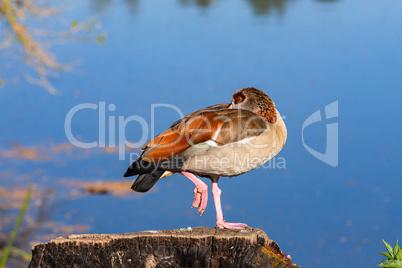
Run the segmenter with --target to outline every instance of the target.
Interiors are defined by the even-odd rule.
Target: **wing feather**
[[[192,113],[177,121],[167,130],[152,139],[143,146],[144,152],[142,156],[144,160],[152,162],[159,162],[176,156],[196,144],[212,141],[219,145],[222,145],[243,140],[260,135],[268,126],[266,120],[250,111],[245,110],[227,109],[228,104],[219,104]]]

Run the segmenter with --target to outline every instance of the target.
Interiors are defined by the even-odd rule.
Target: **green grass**
[[[9,255],[11,251],[12,251],[20,255],[24,252],[25,254],[25,258],[27,257],[26,255],[27,253],[23,251],[14,247],[13,248],[13,244],[17,235],[19,228],[24,216],[30,201],[31,195],[33,190],[33,186],[31,185],[28,189],[25,199],[20,211],[16,222],[7,245],[2,256],[0,264],[0,268],[4,268],[5,265],[7,261]]]

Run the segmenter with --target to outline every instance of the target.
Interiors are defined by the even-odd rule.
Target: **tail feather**
[[[161,177],[167,170],[171,173],[166,175],[169,176],[175,171],[179,171],[183,165],[185,159],[179,158],[172,158],[162,162],[148,162],[142,159],[141,155],[140,157],[131,164],[127,171],[124,175],[124,177],[139,175],[134,182],[131,188],[135,191],[140,192],[146,192],[154,186],[154,185]]]
[[[172,158],[162,162],[149,162],[144,160],[140,157],[132,163],[124,175],[124,177],[128,177],[131,176],[144,174],[149,173],[153,173],[157,171],[179,171],[183,165],[185,159],[177,157],[173,158]]]
[[[153,187],[156,182],[157,182],[164,172],[165,171],[160,171],[158,170],[151,173],[142,174],[137,177],[132,186],[131,189],[137,192],[146,192]]]
[[[146,161],[142,160],[142,158],[139,158],[133,162],[129,167],[124,175],[124,177],[127,177],[142,174],[149,173],[156,170],[154,164]]]

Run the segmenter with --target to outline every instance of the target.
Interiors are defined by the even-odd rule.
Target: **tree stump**
[[[35,245],[32,250],[33,256],[29,267],[142,267],[146,268],[163,267],[263,267],[267,268],[274,267],[297,267],[287,255],[283,254],[277,243],[269,239],[267,235],[260,229],[247,228],[243,230],[231,230],[201,227],[192,228],[155,231],[145,231],[136,233],[99,235],[95,234],[71,235],[66,238],[57,238],[48,242]]]

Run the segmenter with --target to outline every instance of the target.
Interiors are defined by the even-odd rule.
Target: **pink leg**
[[[217,182],[213,182],[212,187],[212,191],[214,199],[216,209],[217,217],[217,227],[223,229],[223,228],[230,229],[243,229],[243,228],[248,226],[247,224],[241,223],[231,223],[225,222],[222,211],[221,205],[220,194],[221,196],[221,191],[218,187]]]
[[[202,180],[198,178],[193,174],[189,172],[184,171],[180,172],[193,182],[196,186],[194,190],[194,200],[192,206],[193,207],[198,207],[198,212],[201,216],[204,213],[207,206],[208,196],[208,187]]]

